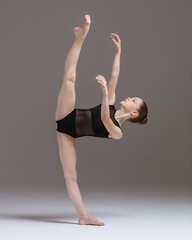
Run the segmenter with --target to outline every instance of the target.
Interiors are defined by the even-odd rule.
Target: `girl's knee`
[[[77,179],[77,173],[75,172],[73,173],[64,173],[64,177],[66,182],[74,182],[75,181],[76,183]]]

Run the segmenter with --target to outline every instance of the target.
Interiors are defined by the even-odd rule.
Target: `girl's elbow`
[[[120,140],[123,136],[122,132],[121,134],[118,134],[115,139]]]
[[[120,139],[124,138],[123,137],[123,134],[121,134],[119,138]]]

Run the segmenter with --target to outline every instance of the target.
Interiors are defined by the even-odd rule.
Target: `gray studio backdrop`
[[[149,109],[149,122],[145,125],[124,123],[122,127],[124,137],[120,140],[112,140],[90,137],[84,137],[76,139],[78,183],[82,186],[144,184],[189,184],[191,173],[191,76],[192,52],[191,48],[192,36],[191,25],[192,21],[191,12],[192,2],[185,0],[176,0],[104,1],[76,1],[60,0],[28,1],[22,0],[12,1],[0,0],[0,16],[1,88],[0,97],[1,111],[0,124],[1,128],[0,171],[0,182],[1,186],[46,185],[59,185],[64,186],[63,172],[59,157],[56,133],[55,111],[58,92],[62,82],[65,57],[71,46],[74,39],[73,28],[83,23],[85,14],[90,14],[92,21],[90,31],[82,47],[77,67],[76,96],[76,108],[89,108],[98,105],[102,99],[102,91],[94,77],[99,74],[109,80],[114,54],[114,48],[113,43],[109,36],[112,31],[120,36],[122,42],[121,67],[116,93],[116,100],[115,107],[119,109],[119,102],[127,96],[133,97],[138,96],[145,100]]]

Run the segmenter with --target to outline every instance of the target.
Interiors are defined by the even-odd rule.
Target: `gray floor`
[[[0,239],[6,240],[39,239],[43,240],[54,239],[58,240],[63,239],[71,240],[72,239],[87,239],[91,240],[98,239],[106,240],[104,239],[149,240],[192,240],[192,198],[190,187],[182,186],[164,186],[159,187],[145,186],[137,186],[133,185],[120,188],[116,186],[106,187],[100,188],[92,186],[91,189],[86,188],[81,191],[85,206],[91,215],[105,223],[105,226],[79,225],[75,210],[69,197],[64,184],[63,187],[57,188],[49,187],[7,188],[9,189],[1,188],[0,193]]]

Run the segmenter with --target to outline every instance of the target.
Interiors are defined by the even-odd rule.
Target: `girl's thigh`
[[[59,148],[59,154],[63,169],[65,178],[77,178],[76,167],[76,163],[77,155],[76,150],[75,139],[68,135],[64,133],[57,132],[57,136]]]
[[[56,111],[55,116],[55,120],[58,120],[65,117],[68,114],[73,111],[73,110],[75,106],[76,95],[75,92],[75,80],[76,79],[65,76],[61,87],[58,94]]]

